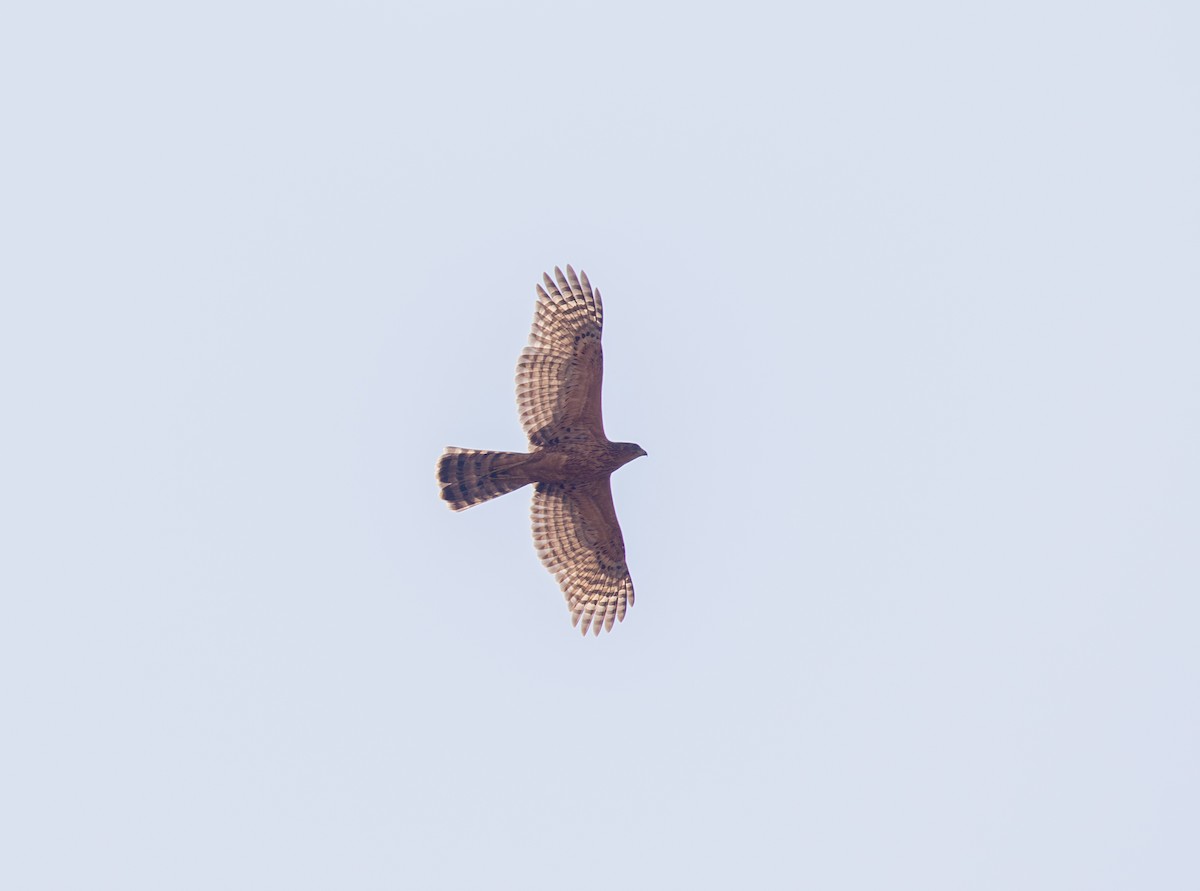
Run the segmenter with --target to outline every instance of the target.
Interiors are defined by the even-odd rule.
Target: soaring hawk
[[[600,293],[568,264],[565,275],[556,267],[554,280],[543,274],[544,287],[538,284],[535,314],[528,346],[522,351],[517,368],[517,398],[521,421],[530,443],[529,453],[485,451],[448,447],[439,460],[437,473],[443,499],[457,512],[531,483],[535,484],[532,507],[533,538],[540,560],[556,578],[566,598],[574,625],[596,634],[622,620],[635,599],[623,539],[614,508],[610,483],[611,472],[647,452],[634,443],[610,442],[604,433],[601,410],[603,313]]]

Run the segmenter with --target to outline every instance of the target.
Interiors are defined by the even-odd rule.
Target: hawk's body
[[[517,370],[518,407],[531,448],[529,453],[495,452],[448,448],[439,461],[438,474],[442,496],[454,510],[461,510],[529,484],[536,484],[532,512],[534,541],[543,564],[556,576],[571,609],[573,623],[581,623],[583,632],[609,630],[633,602],[633,589],[625,559],[624,544],[612,501],[610,473],[646,452],[634,443],[612,443],[604,434],[601,408],[603,311],[599,291],[593,291],[584,273],[578,277],[568,264],[566,276],[556,267],[556,282],[544,275],[545,288],[537,286],[538,300],[529,345],[522,351]]]

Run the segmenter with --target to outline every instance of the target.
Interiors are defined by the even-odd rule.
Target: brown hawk
[[[624,542],[613,505],[610,478],[613,471],[647,452],[634,443],[611,443],[604,433],[601,410],[603,313],[600,293],[568,264],[565,275],[556,267],[554,281],[546,274],[537,289],[537,301],[529,344],[522,352],[517,367],[517,398],[521,421],[532,449],[527,453],[484,451],[448,447],[439,460],[437,473],[443,499],[457,512],[531,483],[535,484],[532,508],[533,537],[540,560],[556,578],[566,598],[573,620],[584,633],[610,629],[634,602],[634,591],[625,558]]]

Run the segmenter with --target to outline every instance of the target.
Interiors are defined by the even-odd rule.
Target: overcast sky
[[[16,889],[856,889],[1193,889],[1200,886],[1200,405],[1200,7],[1188,2],[1040,3],[771,4],[25,3],[0,15],[0,295],[0,711],[0,887]],[[649,451],[613,479],[638,601],[612,633],[582,640],[530,541],[528,489],[458,515],[438,500],[433,468],[443,446],[523,449],[512,384],[541,272],[571,262],[605,295],[605,417],[608,434]]]

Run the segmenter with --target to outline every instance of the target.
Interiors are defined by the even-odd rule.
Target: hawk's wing
[[[569,264],[565,275],[555,267],[557,283],[544,274],[544,287],[537,285],[538,298],[529,344],[522,352],[517,369],[517,396],[522,426],[534,446],[548,446],[571,441],[605,439],[601,411],[602,363],[601,339],[603,316],[600,293],[592,289],[585,273],[577,276]]]
[[[623,620],[626,610],[634,601],[634,590],[626,562],[623,540],[614,509],[609,477],[583,483],[537,483],[532,504],[533,536],[540,560],[555,576],[565,596],[572,615],[572,624],[579,624],[584,635],[590,628],[595,634],[611,628],[615,620]]]

